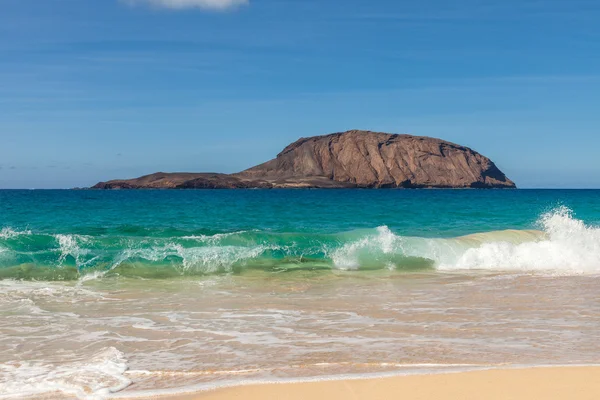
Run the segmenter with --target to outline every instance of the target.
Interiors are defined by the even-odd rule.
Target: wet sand
[[[403,376],[375,379],[327,381],[304,383],[254,385],[230,388],[209,392],[159,398],[166,400],[231,400],[235,399],[254,400],[329,400],[334,399],[357,400],[386,400],[400,398],[407,400],[527,400],[593,400],[600,399],[600,367],[555,367],[551,368],[538,368],[477,371],[431,375]]]

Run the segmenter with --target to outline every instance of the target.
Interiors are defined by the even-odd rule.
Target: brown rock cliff
[[[236,174],[192,173],[158,173],[135,179],[101,182],[93,187],[103,189],[158,188],[178,189],[197,188],[248,188],[293,187],[338,188],[349,187],[372,188],[514,188],[515,184],[502,173],[490,159],[469,148],[434,138],[353,130],[322,136],[302,138],[286,147],[275,159]]]

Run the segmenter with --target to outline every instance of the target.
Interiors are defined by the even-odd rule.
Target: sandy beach
[[[256,385],[237,387],[202,393],[160,398],[166,400],[230,400],[234,399],[257,400],[319,400],[323,399],[384,400],[399,398],[406,400],[552,400],[566,399],[573,400],[595,400],[600,398],[600,367],[555,367],[551,368],[538,368],[478,371],[431,375],[403,376],[375,379],[327,381],[304,383]]]

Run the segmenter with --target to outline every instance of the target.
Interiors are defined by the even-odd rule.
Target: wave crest
[[[540,217],[538,224],[542,230],[507,230],[479,233],[453,238],[432,238],[400,236],[384,225],[374,229],[332,234],[263,232],[255,230],[195,236],[184,235],[175,237],[56,234],[52,235],[4,228],[0,234],[0,278],[39,279],[73,279],[101,277],[109,273],[128,276],[163,278],[173,276],[240,272],[253,269],[272,271],[311,269],[369,270],[382,268],[405,270],[437,269],[443,271],[473,270],[524,271],[553,271],[561,273],[600,273],[600,228],[589,226],[574,217],[571,210],[561,207]]]
[[[561,207],[554,211],[543,215],[538,223],[543,227],[544,234],[537,240],[520,243],[513,243],[505,241],[496,241],[482,244],[478,247],[469,249],[453,262],[446,262],[440,263],[439,268],[443,270],[468,269],[485,269],[539,271],[554,271],[560,273],[600,273],[600,229],[592,226],[586,226],[584,222],[574,218],[572,210],[565,207]]]

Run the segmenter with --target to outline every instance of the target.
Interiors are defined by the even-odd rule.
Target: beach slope
[[[165,398],[171,400],[231,400],[235,399],[254,400],[330,400],[334,399],[357,400],[387,400],[392,399],[415,400],[573,400],[600,400],[600,367],[546,367],[541,368],[489,370],[442,374],[403,376],[373,379],[348,380],[242,386],[198,394],[169,397]]]

